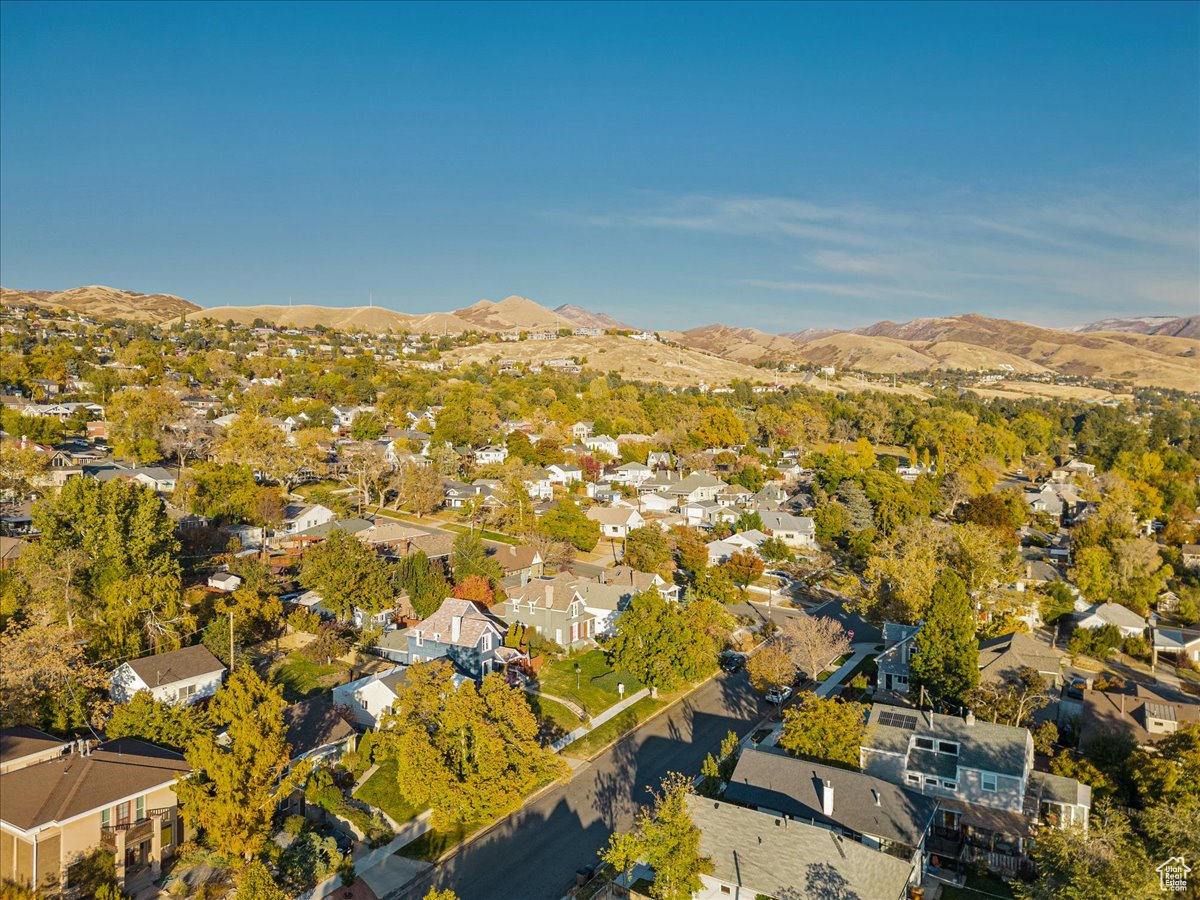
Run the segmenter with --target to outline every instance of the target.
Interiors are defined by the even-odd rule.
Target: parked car
[[[1087,687],[1087,678],[1082,676],[1073,676],[1067,686],[1067,694],[1068,698],[1078,700],[1083,700],[1085,691]]]
[[[741,671],[745,666],[746,662],[746,658],[744,654],[734,651],[725,651],[720,655],[719,660],[720,667],[725,671],[729,673],[735,673]]]
[[[773,704],[780,705],[785,702],[792,696],[793,692],[791,686],[785,686],[769,689],[765,695],[765,699]]]

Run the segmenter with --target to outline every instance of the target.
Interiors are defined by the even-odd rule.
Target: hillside
[[[454,311],[455,316],[479,328],[495,331],[522,329],[573,328],[576,323],[528,299],[516,296],[510,296],[499,302],[482,300],[468,307]]]
[[[45,291],[22,291],[0,288],[0,302],[6,305],[29,305],[52,309],[65,309],[83,315],[99,319],[123,319],[132,321],[153,323],[166,322],[200,309],[198,305],[182,298],[167,294],[144,294],[97,285],[91,285],[57,292]]]
[[[735,361],[751,364],[764,360],[801,362],[800,347],[796,342],[785,336],[771,334],[752,328],[740,328],[719,324],[715,324],[680,332],[668,332],[663,335],[690,348],[698,349]]]
[[[1074,329],[1080,332],[1123,332],[1200,339],[1200,314],[1182,317],[1160,316],[1151,316],[1112,318],[1092,322]]]
[[[193,320],[209,319],[219,322],[231,321],[247,326],[257,320],[284,327],[309,328],[320,326],[337,329],[360,330],[371,332],[402,331],[415,333],[454,334],[473,329],[472,325],[448,313],[406,314],[379,307],[327,307],[307,305],[293,306],[264,305],[260,306],[226,306],[201,309],[187,316]]]
[[[605,329],[622,330],[634,330],[631,326],[605,313],[597,313],[569,304],[563,304],[552,311],[561,317],[569,320],[579,326]]]

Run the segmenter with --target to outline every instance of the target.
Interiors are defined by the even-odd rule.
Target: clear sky
[[[303,302],[345,306],[367,302],[413,312],[452,308],[516,293],[551,307],[570,302],[654,328],[688,327],[715,321],[779,331],[971,312],[1063,325],[1118,314],[1200,313],[1200,6],[1195,3],[905,4],[449,4],[3,3],[0,7],[0,282],[16,289],[61,289],[91,283],[184,296],[203,305]]]

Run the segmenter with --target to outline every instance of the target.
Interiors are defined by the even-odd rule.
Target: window
[[[911,774],[911,773],[907,775],[907,779],[908,783],[916,785],[920,785],[920,776],[916,774]]]
[[[938,779],[930,776],[925,776],[925,787],[937,787],[939,783]]]
[[[981,777],[981,786],[984,791],[993,792],[997,792],[997,777],[995,774],[987,773],[983,773]]]
[[[104,808],[101,812],[101,824],[102,828],[107,827],[111,827],[112,817],[112,813],[110,808]]]
[[[933,740],[929,738],[921,738],[919,737],[915,739],[916,746],[920,749],[933,751],[936,748]]]
[[[492,635],[489,633],[485,633],[483,636],[483,648],[484,652],[492,650]]]
[[[909,682],[908,676],[902,675],[897,675],[893,677],[897,684],[907,685]]]
[[[145,818],[145,796],[138,796],[135,801],[135,820],[140,820]]]
[[[414,633],[416,641],[416,646],[420,647],[423,646],[423,632],[420,630],[416,630]]]
[[[959,751],[959,744],[952,742],[938,741],[938,750],[940,753],[958,756]]]
[[[722,894],[731,894],[731,888],[727,885],[721,885],[720,890]]]
[[[953,791],[957,791],[957,782],[943,779],[942,782],[942,787]]]
[[[178,690],[177,695],[180,700],[185,700],[189,699],[195,695],[197,691],[197,685],[187,685],[182,687]]]

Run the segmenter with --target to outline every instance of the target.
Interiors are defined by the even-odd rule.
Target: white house
[[[642,512],[665,513],[671,511],[674,507],[675,501],[660,494],[650,493],[641,495],[638,498],[639,506]]]
[[[216,572],[209,577],[206,584],[213,589],[225,592],[232,592],[237,590],[242,584],[242,579],[237,575],[230,572]]]
[[[474,451],[474,458],[477,465],[486,465],[501,464],[507,459],[509,452],[506,447],[498,445],[490,445]]]
[[[285,508],[283,521],[281,527],[281,533],[291,534],[308,530],[333,521],[337,518],[336,513],[330,509],[320,504],[304,505],[290,504]]]
[[[1108,624],[1115,625],[1124,637],[1142,636],[1147,626],[1146,620],[1122,605],[1110,601],[1087,606],[1077,614],[1077,627],[1090,629],[1099,628]]]
[[[379,720],[390,711],[407,676],[407,666],[397,666],[333,688],[331,693],[334,706],[349,712],[355,723],[370,728],[378,727]]]
[[[189,704],[214,694],[222,682],[226,668],[203,644],[170,652],[144,657],[124,663],[115,670],[111,678],[110,697],[118,704],[129,702],[138,691],[148,691],[157,702]]]
[[[653,475],[653,470],[643,464],[636,462],[630,462],[617,467],[610,476],[610,480],[615,483],[639,486]]]
[[[549,465],[546,469],[548,477],[552,484],[567,485],[574,483],[583,481],[583,473],[581,468],[572,464],[556,464]]]
[[[795,516],[784,512],[774,511],[760,511],[759,514],[765,528],[775,537],[791,548],[801,549],[816,547],[815,524],[812,518]]]
[[[527,492],[532,500],[549,500],[553,498],[553,483],[548,472],[543,469],[537,469],[524,482]]]
[[[610,436],[606,435],[593,435],[584,439],[583,443],[590,450],[597,452],[602,452],[614,457],[618,456],[619,452],[619,448],[616,440]]]
[[[625,539],[628,535],[629,531],[644,526],[645,520],[636,509],[623,507],[605,507],[595,506],[587,509],[586,516],[590,519],[599,523],[603,537]]]
[[[1153,650],[1178,656],[1186,656],[1194,662],[1200,662],[1200,630],[1173,628],[1158,628],[1153,631]]]

